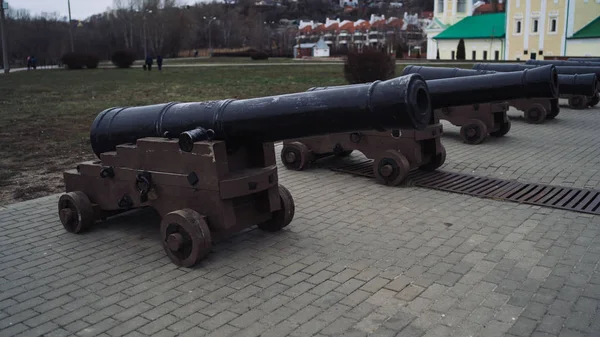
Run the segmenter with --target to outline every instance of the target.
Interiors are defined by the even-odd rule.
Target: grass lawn
[[[157,71],[145,72],[140,69],[102,69],[73,71],[63,70],[49,70],[14,73],[0,76],[0,170],[0,205],[34,198],[63,191],[62,172],[75,167],[79,161],[95,159],[89,140],[90,125],[100,111],[114,106],[145,105],[175,101],[199,101],[216,99],[257,97],[304,91],[314,86],[341,85],[345,83],[341,65],[310,66],[247,67],[167,68],[161,73]],[[398,75],[404,66],[398,66]]]

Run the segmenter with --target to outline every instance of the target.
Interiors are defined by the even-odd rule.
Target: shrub
[[[268,59],[269,55],[266,52],[262,51],[257,51],[259,52],[254,52],[250,54],[251,59],[254,60],[264,60]]]
[[[98,68],[99,58],[94,55],[83,53],[74,52],[70,52],[65,54],[61,57],[61,62],[66,65],[68,69],[83,69],[84,67],[89,69],[93,69]]]
[[[386,80],[394,77],[396,68],[394,56],[380,50],[368,48],[364,48],[362,52],[354,51],[349,52],[346,59],[344,67],[344,78],[351,84],[356,84],[376,81],[377,80]]]
[[[135,57],[133,53],[129,51],[123,50],[119,50],[121,51],[117,51],[112,55],[111,60],[113,64],[119,68],[129,68],[134,63],[135,59]]]

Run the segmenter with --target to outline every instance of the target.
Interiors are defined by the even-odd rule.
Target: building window
[[[457,12],[462,13],[466,12],[467,6],[467,0],[457,0]]]
[[[483,51],[483,60],[487,60],[487,51]]]
[[[537,19],[533,19],[532,32],[534,33],[538,33],[538,26],[539,20]]]
[[[500,53],[497,49],[495,52],[495,57],[494,55],[495,59],[495,60],[499,60],[499,55]]]
[[[476,52],[474,49],[472,52],[472,60],[476,60]]]
[[[438,13],[440,13],[444,12],[445,8],[444,10],[444,1],[442,0],[438,0],[437,3],[438,4],[437,9]]]
[[[522,20],[516,20],[515,25],[515,34],[521,34],[522,28]]]
[[[551,18],[550,21],[549,28],[549,32],[552,33],[556,33],[557,31],[557,18]]]

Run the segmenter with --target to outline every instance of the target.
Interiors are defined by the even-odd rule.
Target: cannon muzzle
[[[491,73],[477,75],[473,74],[467,77],[447,78],[436,79],[427,81],[430,92],[433,109],[456,106],[502,101],[525,98],[558,98],[558,76],[554,66],[550,65],[520,71]]]
[[[427,126],[432,118],[431,101],[427,85],[420,75],[413,74],[384,81],[377,81],[365,86],[351,86],[322,91],[314,91],[239,100],[231,99],[201,102],[181,103],[176,102],[146,106],[113,108],[102,111],[93,121],[90,134],[91,146],[96,155],[115,150],[117,145],[131,143],[143,137],[167,137],[180,139],[180,148],[185,152],[194,141],[208,139],[221,140],[241,145],[251,142],[260,143],[332,133],[374,129],[379,130],[405,128],[421,130]]]
[[[575,95],[592,96],[598,91],[599,87],[599,83],[596,74],[590,73],[592,74],[584,74],[566,75],[562,74],[558,75],[559,81],[559,95]]]
[[[600,67],[600,63],[597,61],[576,61],[554,60],[528,60],[524,63],[527,65],[534,65],[538,66],[551,64],[557,66],[566,66],[587,67]]]

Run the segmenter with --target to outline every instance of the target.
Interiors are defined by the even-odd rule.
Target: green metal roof
[[[567,39],[576,39],[595,38],[599,38],[600,36],[600,16],[598,16],[598,17],[589,23],[574,34],[570,37]]]
[[[444,39],[475,39],[504,38],[506,34],[505,13],[495,13],[491,14],[484,14],[466,17],[455,24],[449,27],[433,38],[437,40]]]

